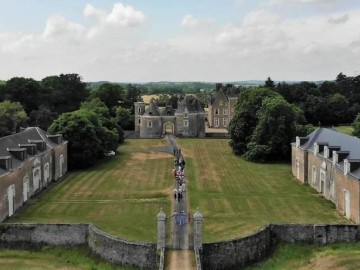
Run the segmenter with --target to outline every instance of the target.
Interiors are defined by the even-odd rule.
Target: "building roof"
[[[175,113],[180,113],[180,114],[187,110],[190,113],[195,113],[204,112],[203,106],[201,104],[197,98],[195,98],[192,102],[186,94],[184,98],[184,99],[178,103],[178,107]]]
[[[165,108],[161,111],[161,115],[164,116],[174,116],[174,110],[172,106],[168,104],[167,104]]]
[[[215,95],[209,95],[208,100],[207,98],[208,104],[209,105],[213,105],[216,100],[220,99],[228,101],[229,98],[238,98],[238,96],[236,94],[235,88],[232,87],[225,93],[222,87]]]
[[[9,152],[9,150],[14,149],[20,149],[19,145],[27,145],[31,142],[42,141],[46,143],[46,148],[43,152],[49,151],[50,149],[54,148],[58,145],[47,137],[47,133],[43,130],[37,127],[29,127],[22,131],[11,135],[0,138],[0,157],[12,156],[12,168],[14,169],[20,167],[25,161],[18,159]],[[0,176],[8,172],[8,171],[0,167]],[[28,153],[27,154],[28,159],[35,156]]]
[[[338,152],[342,152],[346,154],[346,159],[355,162],[360,159],[360,139],[356,137],[352,136],[339,132],[334,129],[324,128],[318,128],[307,136],[305,137],[309,140],[300,145],[300,148],[307,150],[314,153],[314,143],[326,145],[329,147],[336,146],[341,148]],[[352,175],[359,179],[360,179],[360,170],[356,170],[351,172]],[[342,161],[338,163],[338,167],[343,170],[344,168],[344,162]]]
[[[160,112],[159,109],[154,101],[151,101],[148,108],[145,111],[143,115],[146,116],[160,116]]]

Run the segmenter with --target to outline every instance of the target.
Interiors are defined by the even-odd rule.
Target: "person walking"
[[[176,202],[177,196],[178,191],[176,187],[175,187],[173,191],[174,195],[174,198]]]

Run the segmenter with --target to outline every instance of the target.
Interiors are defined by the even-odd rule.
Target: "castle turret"
[[[136,102],[134,103],[135,109],[135,131],[140,131],[141,120],[140,116],[144,114],[145,110],[146,103],[142,102]]]

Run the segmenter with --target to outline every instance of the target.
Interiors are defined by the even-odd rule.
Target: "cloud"
[[[191,28],[189,27],[194,27],[198,25],[199,24],[199,20],[198,20],[193,17],[194,16],[189,14],[187,15],[183,18],[183,19],[181,23],[182,26],[186,28],[188,27]]]
[[[86,80],[102,80],[136,82],[141,81],[171,80],[175,81],[186,80],[198,80],[218,81],[265,78],[270,75],[274,79],[284,80],[289,79],[307,80],[318,79],[333,79],[340,71],[350,75],[358,69],[356,59],[360,59],[360,33],[358,29],[360,22],[360,10],[355,10],[344,13],[336,12],[297,18],[287,18],[267,9],[254,10],[248,13],[240,20],[224,25],[218,22],[198,18],[190,14],[186,15],[170,37],[166,38],[154,38],[157,29],[153,29],[144,12],[133,7],[118,3],[109,10],[103,10],[89,4],[84,7],[83,14],[87,21],[83,24],[73,22],[60,15],[51,16],[46,23],[42,34],[0,33],[0,58],[3,63],[7,63],[6,68],[0,69],[0,79],[7,79],[16,76],[32,77],[39,79],[49,75],[63,73],[79,73]]]
[[[330,23],[337,24],[341,24],[347,22],[349,19],[350,18],[348,14],[344,14],[344,15],[334,18],[329,18],[328,21]]]
[[[47,21],[45,29],[43,33],[44,38],[45,37],[64,36],[73,36],[75,37],[81,35],[85,30],[85,29],[82,25],[67,21],[63,16],[59,15],[54,15]]]
[[[146,21],[146,17],[143,12],[140,11],[131,6],[125,5],[121,3],[115,3],[110,13],[106,13],[105,11],[95,8],[92,4],[87,4],[84,10],[84,17],[93,17],[97,19],[101,24],[108,25],[113,25],[123,27],[135,27],[139,26]]]

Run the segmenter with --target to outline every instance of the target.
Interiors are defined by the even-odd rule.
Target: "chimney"
[[[222,83],[216,83],[215,85],[216,93],[220,91],[220,88],[221,90],[223,86]]]
[[[0,168],[4,169],[5,170],[12,170],[12,157],[10,156],[0,156]]]
[[[56,134],[54,135],[47,135],[48,138],[52,141],[57,144],[61,144],[62,142],[62,135],[60,134]]]

